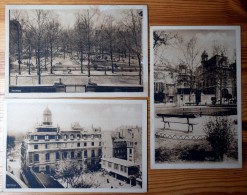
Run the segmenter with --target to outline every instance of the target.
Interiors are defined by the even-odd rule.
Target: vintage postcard
[[[24,100],[6,100],[5,105],[5,129],[4,150],[5,154],[3,170],[3,187],[5,192],[130,192],[147,192],[147,102],[144,100],[123,101],[115,100],[35,100],[22,99]]]
[[[152,26],[150,32],[151,80],[150,85],[151,99],[151,168],[155,169],[186,168],[240,168],[242,164],[241,91],[241,62],[240,39],[240,26]]]
[[[40,5],[6,5],[6,69],[6,94],[10,97],[93,97],[129,96],[132,97],[148,95],[148,80],[147,17],[147,6],[142,5]]]

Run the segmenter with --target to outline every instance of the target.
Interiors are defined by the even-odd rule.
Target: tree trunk
[[[83,73],[83,50],[82,45],[81,43],[80,50],[80,59],[81,69],[81,73]]]
[[[142,69],[141,62],[141,58],[139,54],[137,54],[138,61],[139,67],[139,85],[143,84],[142,83]]]
[[[50,68],[50,73],[53,74],[53,45],[51,40],[50,45],[50,51],[51,49],[50,53],[50,57],[51,57],[50,61],[50,65],[51,69]]]

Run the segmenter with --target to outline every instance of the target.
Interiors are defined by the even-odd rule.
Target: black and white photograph
[[[240,26],[152,26],[150,30],[150,71],[151,76],[150,89],[151,93],[150,97],[151,101],[151,168],[155,169],[184,168],[241,168],[242,164],[242,143],[241,110],[241,64],[240,41]]]
[[[3,187],[5,192],[130,192],[147,192],[147,102],[144,100],[70,100],[36,100],[18,99],[16,100],[6,100],[5,105],[5,114],[4,151],[6,156],[3,161]]]
[[[148,95],[148,82],[147,15],[147,5],[141,5],[56,5],[7,5],[6,10],[6,84],[7,95],[11,97],[89,97],[130,96],[132,97]]]

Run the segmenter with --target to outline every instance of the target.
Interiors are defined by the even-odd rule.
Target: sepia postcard
[[[151,60],[150,64],[151,80],[150,84],[151,98],[151,168],[156,169],[164,169],[205,168],[241,168],[242,164],[241,89],[241,62],[240,39],[240,26],[152,26],[150,30],[150,56]]]
[[[23,98],[38,97],[113,97],[125,97],[148,96],[148,62],[147,5],[38,5],[6,5],[6,69],[6,95],[9,97],[19,97]]]
[[[5,113],[4,150],[6,157],[3,161],[3,187],[5,192],[130,192],[147,192],[147,104],[146,100],[134,100],[132,101],[122,100],[36,100],[24,99],[20,100],[6,100],[5,105]]]

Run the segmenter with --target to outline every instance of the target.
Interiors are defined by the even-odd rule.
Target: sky
[[[51,110],[52,114],[53,124],[55,126],[59,125],[62,130],[71,130],[71,123],[75,122],[79,122],[82,127],[90,128],[93,124],[94,127],[101,127],[102,131],[106,131],[113,130],[121,126],[142,126],[142,104],[126,103],[124,104],[120,102],[116,104],[98,103],[95,104],[87,102],[88,103],[83,103],[83,101],[77,102],[71,102],[66,100],[62,102],[60,101],[45,101],[35,102],[29,101],[29,103],[19,102],[18,103],[14,102],[9,103],[7,109],[7,129],[10,133],[17,132],[23,132],[33,131],[34,127],[43,120],[43,112],[47,106]]]
[[[105,16],[106,15],[110,15],[114,17],[114,21],[119,21],[123,20],[124,17],[126,17],[124,9],[119,6],[87,6],[86,8],[90,8],[90,13],[97,13],[95,14],[94,15],[94,22],[95,26],[100,26],[103,22],[104,18],[102,14],[103,12]],[[52,11],[52,15],[54,15],[61,24],[63,28],[73,27],[76,21],[76,17],[78,13],[82,13],[85,8],[79,6],[74,6],[74,9],[69,9],[68,10],[66,6],[61,7],[64,9],[52,9],[55,8],[50,6],[50,7],[46,8]],[[34,10],[30,9],[25,9],[24,7],[24,10],[20,9],[12,9],[10,12],[10,18],[13,19],[16,17],[16,12],[17,12],[21,13],[21,17],[23,18],[31,20],[35,17]],[[39,8],[42,9],[42,8],[43,7]]]
[[[235,48],[236,50],[236,44],[235,31],[233,30],[200,30],[194,29],[196,30],[187,29],[189,30],[163,30],[172,34],[177,34],[183,37],[184,40],[187,41],[193,37],[194,35],[197,39],[197,48],[201,51],[199,56],[198,54],[198,59],[199,61],[201,57],[201,53],[205,50],[206,50],[210,59],[212,56],[212,46],[214,41],[216,41],[219,45],[223,45],[227,50],[227,55],[229,59],[229,60],[233,59]],[[162,57],[168,59],[168,60],[171,64],[175,66],[179,64],[180,60],[178,60],[183,58],[182,55],[181,51],[177,48],[170,46],[162,46],[157,50],[158,54],[158,55],[162,55]],[[158,58],[154,59],[158,61]]]

